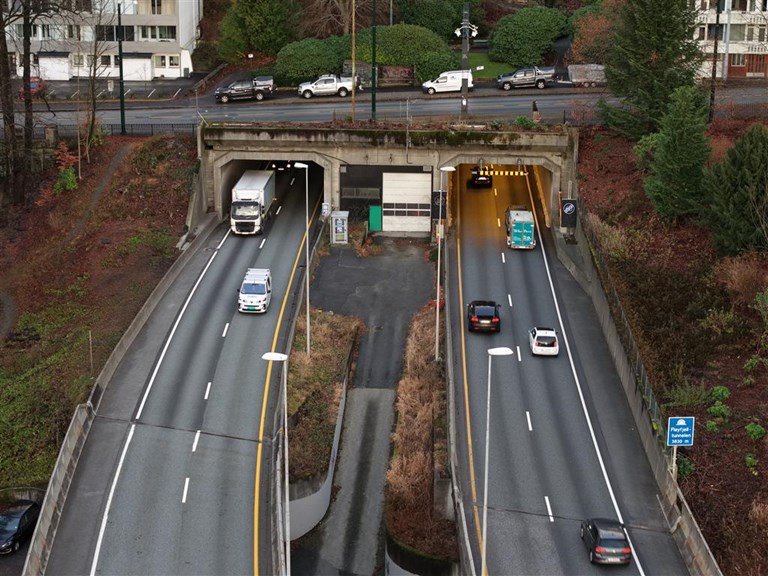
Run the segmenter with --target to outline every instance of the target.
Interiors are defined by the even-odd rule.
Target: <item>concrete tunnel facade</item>
[[[559,198],[576,198],[576,169],[578,158],[578,131],[568,126],[551,126],[535,131],[493,130],[486,127],[449,127],[438,129],[408,129],[400,127],[345,128],[268,126],[249,124],[204,123],[198,131],[201,194],[198,209],[202,212],[215,212],[221,221],[228,217],[231,188],[248,162],[281,161],[313,162],[323,169],[323,200],[335,211],[342,205],[342,176],[350,167],[371,166],[382,170],[418,172],[431,175],[431,190],[439,190],[441,186],[441,167],[480,164],[502,166],[511,171],[523,166],[535,178],[548,227],[559,224]],[[448,225],[452,221],[449,210]]]

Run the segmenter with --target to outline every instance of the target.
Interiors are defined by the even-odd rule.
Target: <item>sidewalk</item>
[[[401,374],[405,342],[411,318],[429,300],[434,282],[434,266],[426,259],[427,241],[377,237],[374,242],[383,252],[367,257],[359,257],[353,248],[332,246],[330,256],[321,257],[312,287],[312,302],[317,308],[360,317],[367,327],[361,338],[353,382],[348,394],[341,445],[334,483],[334,496],[327,515],[316,529],[292,545],[292,572],[296,575],[323,575],[338,574],[367,576],[384,573],[383,560],[384,535],[382,517],[384,489],[390,454],[390,440],[394,419],[395,390]]]

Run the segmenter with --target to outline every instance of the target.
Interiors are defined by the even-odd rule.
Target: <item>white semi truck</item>
[[[275,198],[275,172],[264,170],[246,170],[232,189],[231,215],[230,219],[232,233],[245,235],[262,234],[264,229],[264,222],[268,216],[270,208]]]

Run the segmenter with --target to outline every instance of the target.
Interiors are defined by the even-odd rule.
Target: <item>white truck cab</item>
[[[239,295],[238,300],[238,311],[250,313],[262,313],[266,312],[271,300],[272,286],[270,269],[265,269],[249,268],[245,276],[241,286],[238,290]]]

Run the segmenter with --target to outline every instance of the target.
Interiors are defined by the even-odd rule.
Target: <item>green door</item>
[[[369,206],[369,230],[372,232],[377,232],[382,230],[382,206]]]

